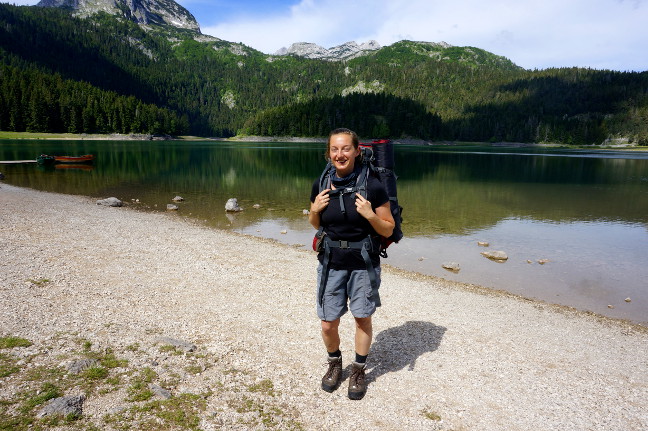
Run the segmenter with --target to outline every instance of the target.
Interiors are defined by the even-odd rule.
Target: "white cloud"
[[[648,44],[648,4],[643,0],[453,0],[296,0],[292,7],[289,0],[269,0],[256,8],[258,13],[249,12],[255,2],[242,3],[238,0],[180,0],[201,24],[203,32],[229,41],[240,42],[267,53],[272,53],[295,42],[313,42],[328,48],[352,40],[363,42],[373,39],[385,46],[404,39],[438,42],[442,41],[459,46],[475,46],[506,57],[527,69],[570,66],[642,71],[648,70],[648,56],[645,48]],[[38,0],[16,0],[7,3],[34,5]],[[213,21],[218,25],[204,25]]]
[[[644,28],[648,18],[648,6],[642,0],[526,0],[501,0],[485,2],[481,0],[457,0],[450,2],[443,0],[357,0],[303,0],[284,14],[262,19],[241,19],[203,28],[203,32],[231,41],[242,42],[269,54],[294,42],[306,41],[329,47],[351,40],[363,42],[374,38],[384,46],[405,39],[439,42],[444,41],[457,46],[475,46],[506,57],[526,68],[568,67],[572,66],[629,70],[648,70],[648,60],[644,47],[648,45],[648,31]]]
[[[37,4],[39,0],[13,0],[9,1],[4,1],[0,2],[1,3],[5,3],[20,6],[26,6],[35,5]]]

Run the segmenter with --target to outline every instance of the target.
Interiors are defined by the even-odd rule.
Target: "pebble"
[[[504,261],[508,259],[508,258],[507,254],[503,251],[488,251],[484,252],[481,252],[480,254],[492,260],[499,261]]]
[[[453,272],[458,272],[460,271],[460,267],[459,263],[455,262],[444,262],[442,265],[443,268]]]

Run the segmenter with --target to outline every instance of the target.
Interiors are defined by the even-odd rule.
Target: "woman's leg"
[[[322,336],[327,352],[331,353],[335,352],[339,350],[340,344],[339,329],[340,320],[339,318],[333,321],[321,321],[321,330]]]
[[[356,325],[355,338],[355,352],[360,355],[364,356],[368,355],[372,341],[372,316],[362,318],[355,318]]]

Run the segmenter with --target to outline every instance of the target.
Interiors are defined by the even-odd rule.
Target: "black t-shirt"
[[[321,224],[329,237],[333,240],[361,241],[370,235],[374,236],[376,233],[367,220],[357,212],[355,204],[356,194],[346,193],[343,197],[346,213],[342,213],[339,198],[335,196],[331,198],[327,207],[320,215]],[[342,249],[335,247],[331,249],[330,268],[350,270],[357,269],[365,269],[366,265],[359,249]],[[371,203],[374,210],[390,201],[388,195],[379,179],[370,174],[367,184],[367,198]],[[319,191],[319,179],[313,183],[310,199],[313,203]],[[371,253],[371,259],[375,267],[379,265],[380,259],[377,252]],[[322,262],[324,253],[320,253],[317,258]]]

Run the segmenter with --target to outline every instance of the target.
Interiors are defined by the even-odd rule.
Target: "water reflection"
[[[426,273],[501,288],[547,300],[585,306],[599,312],[648,322],[648,302],[642,302],[648,295],[643,283],[648,273],[643,264],[648,260],[648,153],[617,152],[587,153],[576,151],[523,149],[399,146],[396,153],[399,198],[404,209],[405,240],[391,251],[390,263]],[[41,171],[36,165],[1,165],[8,183],[37,189],[103,198],[112,196],[146,209],[163,210],[175,195],[183,196],[179,213],[203,220],[209,225],[275,238],[283,242],[309,244],[312,230],[301,210],[308,208],[309,189],[323,167],[323,144],[102,141],[0,141],[0,160],[34,159],[37,154],[96,154],[96,161],[91,169],[65,168]],[[481,257],[474,243],[482,238],[502,247],[515,258],[496,266]],[[632,313],[606,307],[626,289],[639,298],[626,308],[634,308]],[[226,200],[234,196],[246,210],[229,218],[223,210]],[[443,260],[459,260],[463,268],[456,276],[439,268]],[[549,257],[552,263],[542,267],[525,263],[541,257]]]

